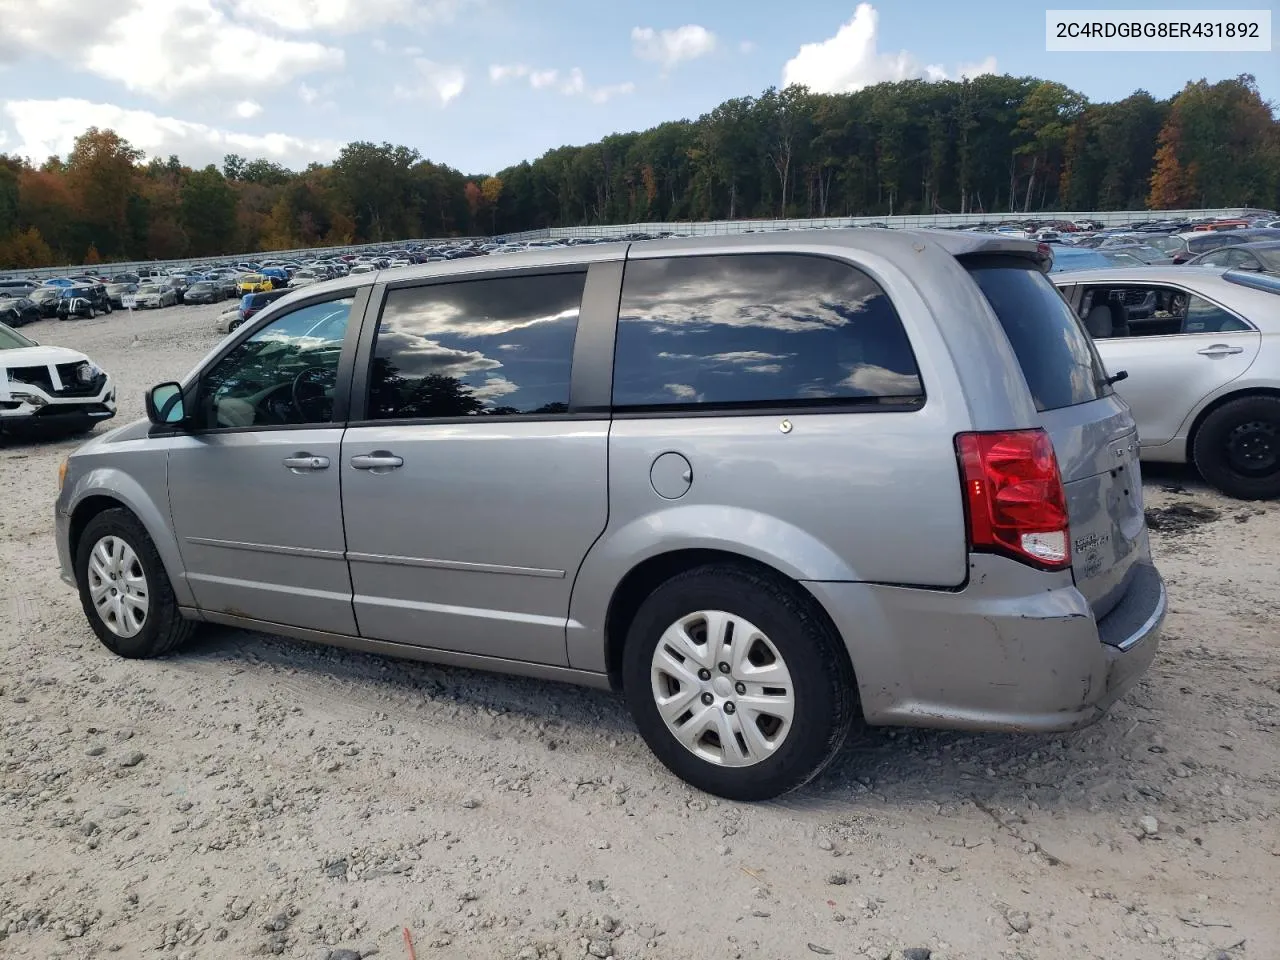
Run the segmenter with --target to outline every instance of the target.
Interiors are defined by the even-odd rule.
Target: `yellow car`
[[[262,292],[268,292],[274,289],[271,278],[259,274],[245,274],[238,279],[238,291],[241,295]]]

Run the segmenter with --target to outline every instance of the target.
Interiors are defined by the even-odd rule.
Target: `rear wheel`
[[[1231,497],[1248,500],[1280,498],[1280,396],[1246,396],[1227,402],[1209,414],[1196,434],[1192,453],[1195,464],[1207,481]]]
[[[77,549],[75,568],[82,606],[93,630],[105,647],[126,658],[151,658],[168,654],[191,636],[195,625],[182,617],[159,554],[142,525],[132,513],[124,509],[111,509],[96,515],[85,527]]]
[[[683,780],[700,789],[732,800],[751,801],[773,798],[805,784],[828,764],[843,743],[853,718],[855,706],[853,677],[840,641],[799,588],[774,577],[741,567],[714,564],[686,572],[663,584],[643,602],[628,632],[623,665],[623,684],[628,705],[642,735],[659,760]]]

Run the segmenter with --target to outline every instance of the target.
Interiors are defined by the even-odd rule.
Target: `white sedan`
[[[1193,463],[1209,483],[1231,496],[1246,499],[1280,498],[1280,278],[1250,272],[1166,266],[1094,270],[1056,274],[1051,278],[1085,324],[1110,375],[1118,378],[1114,389],[1129,403],[1138,425],[1143,460]]]

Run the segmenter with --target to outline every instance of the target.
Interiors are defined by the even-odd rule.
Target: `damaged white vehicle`
[[[43,346],[0,323],[0,435],[42,431],[72,433],[89,430],[96,422],[113,418],[116,412],[116,389],[109,376],[83,354],[65,347]]]

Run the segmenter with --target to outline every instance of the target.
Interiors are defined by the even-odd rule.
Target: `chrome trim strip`
[[[189,583],[207,583],[238,588],[254,594],[285,594],[291,596],[350,603],[351,596],[345,592],[328,591],[289,585],[272,584],[220,576],[194,574],[188,573],[182,574]]]
[[[380,655],[568,683],[606,690],[611,689],[607,674],[579,670],[567,667],[479,655],[352,636],[290,626],[210,611],[198,611],[182,607],[182,615],[215,624],[265,633]]]
[[[273,545],[199,537],[185,537],[185,541],[192,544],[228,549],[321,559],[344,560],[344,551],[326,550],[322,549]]]
[[[421,612],[473,618],[504,622],[512,622],[563,629],[581,627],[577,622],[563,618],[507,611],[401,599],[354,594],[353,603],[376,607],[413,610]],[[357,606],[357,620],[360,615]]]
[[[565,571],[541,568],[532,568],[498,564],[477,563],[430,558],[418,558],[366,553],[348,552],[346,558],[351,562],[443,569],[467,572],[485,573],[562,579],[566,576]]]

